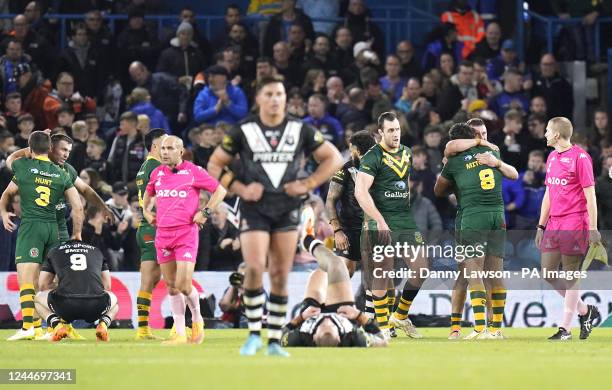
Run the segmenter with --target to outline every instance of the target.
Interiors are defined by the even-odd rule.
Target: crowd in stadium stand
[[[100,246],[114,270],[137,271],[139,258],[135,235],[140,216],[134,179],[146,155],[143,137],[152,128],[162,127],[184,139],[189,146],[187,158],[204,167],[226,131],[254,110],[255,87],[260,78],[278,73],[285,78],[289,113],[313,125],[349,159],[348,140],[355,131],[366,129],[377,135],[375,121],[380,113],[392,110],[399,114],[402,126],[402,143],[413,148],[413,168],[410,185],[414,192],[415,218],[421,230],[453,229],[456,200],[435,198],[432,188],[440,169],[449,126],[476,116],[486,121],[489,140],[500,146],[502,159],[520,170],[520,179],[503,183],[508,228],[535,229],[543,195],[547,150],[544,136],[547,120],[555,116],[573,117],[573,86],[560,74],[558,60],[594,60],[593,25],[597,17],[610,14],[609,1],[573,0],[545,0],[553,17],[584,17],[584,24],[562,28],[559,38],[565,43],[554,53],[529,49],[525,62],[520,62],[517,43],[510,38],[511,31],[495,18],[496,8],[470,9],[470,1],[454,0],[424,42],[399,41],[395,47],[386,47],[381,27],[373,21],[364,0],[251,0],[248,10],[231,5],[226,8],[225,25],[208,36],[197,27],[195,11],[187,6],[180,11],[173,31],[161,37],[145,15],[165,13],[163,1],[0,1],[0,13],[17,13],[12,21],[6,21],[0,43],[0,91],[3,113],[0,117],[0,192],[12,178],[4,160],[14,149],[26,147],[29,134],[36,128],[68,133],[75,141],[69,161],[115,212],[118,222],[109,226],[98,209],[87,207],[83,238]],[[578,129],[573,140],[591,153],[596,171],[600,229],[612,229],[612,137],[607,109],[592,107],[588,129]],[[196,270],[235,270],[241,261],[239,236],[231,206],[216,211],[201,233]],[[307,204],[316,210],[319,238],[333,240],[323,205],[327,189],[321,188]],[[58,21],[42,17],[52,12],[84,15],[68,25],[68,44],[61,50]],[[0,229],[0,247],[14,247],[16,235]],[[108,14],[126,14],[128,19],[117,22],[114,34],[103,17]],[[0,271],[14,268],[12,253],[0,253]],[[313,258],[297,252],[296,269],[307,269]],[[266,22],[249,23],[244,14],[267,17]],[[335,16],[342,18],[340,23],[315,20]],[[313,169],[311,162],[304,162],[304,175]],[[11,206],[19,216],[18,198]]]

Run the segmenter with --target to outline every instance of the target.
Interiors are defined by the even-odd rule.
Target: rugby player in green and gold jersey
[[[434,190],[437,196],[445,196],[453,185],[458,201],[458,213],[457,244],[465,247],[472,246],[475,250],[472,256],[468,255],[462,264],[468,274],[486,269],[492,271],[501,270],[503,263],[505,228],[504,206],[501,187],[502,175],[515,180],[519,176],[515,168],[502,162],[499,157],[499,152],[480,145],[480,139],[473,141],[476,145],[448,159],[436,183]],[[489,338],[490,334],[485,331],[485,317],[486,291],[482,277],[471,277],[467,279],[475,322],[474,331],[465,339],[476,339]],[[491,280],[493,314],[492,335],[496,338],[502,338],[500,330],[505,302],[505,290],[501,279]],[[449,134],[452,140],[464,139],[471,140],[475,139],[475,130],[466,123],[456,123],[451,129]]]
[[[411,149],[400,144],[401,128],[396,115],[392,112],[385,112],[378,117],[378,131],[381,136],[381,142],[370,149],[362,158],[355,186],[355,196],[364,212],[364,227],[368,230],[364,237],[375,244],[370,244],[372,250],[377,250],[384,245],[409,245],[413,248],[424,243],[411,212],[409,180],[412,157]],[[408,317],[408,311],[424,280],[419,277],[421,268],[427,268],[427,258],[418,252],[415,258],[403,258],[418,276],[407,280],[396,310],[391,314],[389,298],[395,299],[395,290],[392,278],[372,276],[371,288],[377,322],[385,335],[389,335],[391,327],[399,328],[405,331],[408,336],[414,338],[422,338]],[[384,259],[380,265],[385,270],[392,270],[395,256]]]
[[[114,218],[113,212],[108,207],[95,191],[79,177],[77,172],[74,167],[67,162],[72,150],[73,140],[65,134],[59,133],[51,134],[51,148],[48,156],[50,160],[67,173],[74,186],[80,194],[82,194],[88,204],[102,210],[104,216],[107,221],[112,222]],[[69,237],[66,219],[66,204],[64,199],[56,206],[56,219],[58,227],[59,238],[61,243],[67,241]],[[29,148],[25,148],[12,153],[7,159],[7,165],[10,169],[15,160],[22,158],[31,158],[31,153]],[[76,339],[80,340],[84,339],[69,324],[68,329],[68,337],[71,339]],[[48,279],[40,281],[38,287],[41,291],[52,289],[53,285],[48,284]],[[36,339],[49,339],[53,334],[48,332],[45,336],[37,334]],[[35,328],[38,328],[39,321],[35,319]],[[49,332],[53,330],[48,328]],[[51,132],[47,130],[43,132]]]
[[[48,156],[51,140],[46,132],[36,131],[31,134],[29,141],[32,158],[14,161],[10,167],[14,173],[13,179],[0,198],[0,211],[5,229],[12,232],[17,226],[11,221],[12,213],[7,212],[8,200],[16,194],[20,195],[22,215],[22,221],[18,231],[16,254],[17,271],[20,288],[20,300],[23,317],[23,326],[9,341],[35,338],[34,321],[34,297],[41,265],[48,251],[60,242],[56,214],[57,206],[66,198],[72,207],[73,229],[72,239],[80,240],[83,220],[83,210],[79,195],[68,174],[52,162]]]
[[[159,338],[152,333],[149,324],[149,314],[152,297],[152,291],[161,278],[160,266],[157,262],[156,251],[154,243],[155,235],[155,227],[150,224],[142,215],[137,233],[137,239],[141,254],[140,263],[141,284],[137,298],[138,324],[136,340],[155,340]],[[160,149],[161,142],[166,135],[165,129],[156,128],[150,131],[145,137],[145,147],[149,153],[146,159],[141,166],[136,177],[136,183],[138,190],[138,199],[142,211],[144,196],[152,171],[161,164]]]

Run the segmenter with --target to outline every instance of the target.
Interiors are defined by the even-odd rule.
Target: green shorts
[[[156,250],[154,242],[155,238],[155,228],[148,224],[141,224],[137,231],[137,242],[140,249],[140,261],[157,261]]]
[[[394,215],[382,215],[391,232],[391,244],[400,243],[406,243],[409,245],[418,245],[425,244],[421,233],[418,229],[411,213],[406,214]],[[372,234],[377,231],[377,223],[373,220],[368,220],[366,226],[366,230],[368,233],[368,242],[371,244],[376,244],[378,240],[377,234]]]
[[[468,245],[479,246],[484,250],[477,252],[483,252],[487,255],[499,257],[504,257],[506,229],[505,218],[504,213],[499,211],[487,211],[466,215],[462,215],[459,223],[457,223],[457,244],[466,246]]]
[[[35,263],[42,264],[47,255],[48,251],[60,243],[57,222],[35,221],[22,221],[19,227],[16,244],[15,259],[15,263]]]

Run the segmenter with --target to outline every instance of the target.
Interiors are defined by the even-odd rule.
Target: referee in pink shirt
[[[192,334],[190,343],[200,344],[204,339],[203,322],[199,307],[199,294],[191,284],[197,255],[199,230],[211,213],[225,197],[226,190],[201,167],[182,159],[184,149],[182,140],[174,136],[167,136],[161,142],[161,154],[162,164],[152,172],[143,201],[143,216],[156,228],[155,245],[157,253],[157,260],[160,265],[162,274],[169,291],[169,298],[177,336],[165,343],[172,344],[182,344],[187,343],[185,328],[185,305],[189,305],[192,315]],[[213,193],[205,209],[199,210],[199,196],[202,190]],[[156,213],[150,211],[155,199]]]
[[[572,145],[570,141],[573,131],[573,127],[569,119],[562,117],[554,117],[548,123],[545,135],[548,146],[556,149],[550,153],[546,164],[547,170],[545,182],[546,190],[542,203],[540,216],[536,237],[536,245],[542,252],[542,272],[558,271],[560,263],[564,271],[579,271],[582,260],[588,249],[589,243],[593,244],[601,242],[601,237],[597,229],[597,209],[592,161],[588,153],[577,145]],[[586,305],[580,298],[580,291],[575,279],[571,280],[544,276],[564,298],[564,314],[557,332],[548,339],[555,340],[568,340],[572,337],[570,327],[572,319],[577,311],[579,315],[580,329],[580,339],[588,338],[594,321],[601,316],[594,305]]]

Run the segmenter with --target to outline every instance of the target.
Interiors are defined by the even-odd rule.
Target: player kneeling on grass
[[[355,308],[349,273],[344,260],[325,247],[322,242],[314,239],[314,219],[306,222],[306,234],[301,243],[317,260],[320,267],[310,275],[306,288],[306,292],[300,313],[283,328],[282,346],[295,347],[301,346],[312,347],[378,347],[387,346],[387,341],[373,319],[369,319],[365,314]]]
[[[47,325],[54,330],[52,341],[58,341],[68,336],[68,324],[79,319],[91,322],[99,321],[96,330],[96,336],[99,341],[109,341],[108,328],[117,313],[119,308],[116,297],[110,290],[111,279],[107,264],[104,259],[101,251],[95,247],[77,240],[71,240],[51,250],[43,264],[39,279],[50,285],[57,274],[58,284],[56,289],[42,291],[36,294],[35,301],[36,310],[47,321]]]

